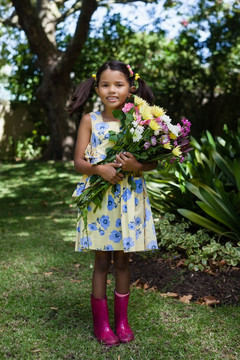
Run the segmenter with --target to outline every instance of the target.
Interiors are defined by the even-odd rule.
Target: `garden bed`
[[[205,297],[213,297],[220,304],[239,304],[240,300],[240,267],[228,267],[224,269],[212,271],[191,271],[187,268],[181,265],[182,262],[178,259],[177,261],[166,260],[161,257],[161,253],[159,256],[145,258],[135,253],[131,258],[131,284],[147,289],[157,290],[164,294],[168,293],[175,293],[179,295],[179,297],[186,295],[192,295],[191,301],[201,303]]]

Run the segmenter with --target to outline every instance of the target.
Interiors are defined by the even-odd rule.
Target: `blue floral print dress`
[[[94,214],[91,204],[88,210],[88,228],[84,232],[84,226],[82,218],[77,222],[77,233],[75,251],[81,251],[89,249],[93,250],[114,251],[134,252],[138,251],[153,250],[157,249],[157,244],[155,231],[150,204],[147,193],[145,181],[141,173],[139,174],[133,174],[132,178],[136,185],[136,190],[131,190],[126,177],[119,183],[115,186],[116,191],[112,194],[112,186],[107,191],[103,200],[101,209],[98,208]],[[116,121],[104,122],[100,112],[95,112],[91,114],[92,133],[90,142],[85,151],[85,159],[91,163],[95,164],[102,160],[106,157],[105,149],[112,146],[112,142],[109,141],[109,130],[117,131],[116,132],[120,130],[120,122]],[[89,186],[89,176],[83,175],[74,192],[73,197],[78,196],[85,188]]]

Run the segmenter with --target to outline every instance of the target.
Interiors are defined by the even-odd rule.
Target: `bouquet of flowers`
[[[191,149],[188,133],[189,135],[191,123],[186,119],[181,120],[182,124],[173,125],[170,118],[165,112],[163,108],[156,106],[151,106],[143,99],[135,95],[134,98],[134,103],[130,102],[125,104],[122,110],[117,110],[113,111],[113,116],[121,121],[121,131],[117,133],[111,130],[109,140],[113,142],[113,147],[106,149],[106,158],[95,165],[113,162],[117,154],[123,151],[131,152],[139,162],[154,162],[159,161],[165,165],[171,164],[175,162],[183,162],[186,155]],[[87,217],[88,207],[90,203],[95,204],[95,210],[101,206],[103,196],[111,185],[114,193],[114,186],[98,175],[92,175],[90,179],[90,186],[84,189],[82,193],[75,199],[79,212],[79,218],[82,217],[84,221],[85,227],[87,227]],[[132,178],[131,174],[126,173],[131,189],[135,190],[136,185]],[[121,167],[117,170],[121,171]]]

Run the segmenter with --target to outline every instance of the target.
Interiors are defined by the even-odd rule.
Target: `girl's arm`
[[[116,163],[118,163],[122,165],[122,170],[125,171],[139,171],[143,172],[146,171],[150,171],[156,168],[158,163],[157,162],[153,162],[141,163],[138,161],[137,160],[134,155],[128,152],[124,152],[117,155],[116,156]]]
[[[115,184],[122,180],[123,174],[117,172],[116,168],[120,167],[122,164],[112,163],[101,165],[96,165],[92,164],[85,160],[85,152],[86,148],[90,141],[91,135],[91,118],[90,114],[87,114],[82,117],[78,131],[74,157],[74,166],[76,171],[82,174],[91,175],[99,175],[109,182]]]

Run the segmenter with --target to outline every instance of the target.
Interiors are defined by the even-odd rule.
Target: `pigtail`
[[[96,78],[92,77],[78,85],[72,97],[71,102],[67,110],[70,115],[71,115],[80,110],[86,102],[87,100],[93,96],[93,92],[95,83],[95,79]]]
[[[139,96],[145,100],[151,105],[153,105],[154,100],[154,96],[152,91],[150,87],[146,84],[144,80],[143,80],[139,77],[137,78],[138,86],[138,87],[135,93],[135,94]]]

